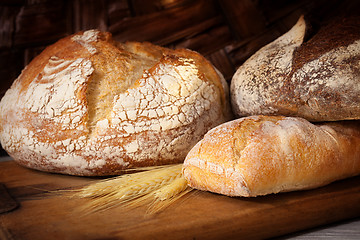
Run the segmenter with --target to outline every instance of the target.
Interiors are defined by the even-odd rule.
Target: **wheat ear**
[[[128,174],[94,183],[76,191],[73,197],[84,198],[90,198],[90,201],[86,204],[82,206],[82,209],[88,212],[108,209],[120,205],[131,207],[141,206],[139,205],[149,204],[149,212],[153,213],[169,205],[177,199],[189,192],[191,188],[187,186],[187,182],[182,175],[182,164],[177,164],[175,165],[168,165],[145,171],[136,173]]]

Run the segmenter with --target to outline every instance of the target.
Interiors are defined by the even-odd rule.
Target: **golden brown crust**
[[[301,118],[283,117],[254,116],[240,119],[225,123],[209,131],[204,137],[189,153],[184,163],[184,176],[192,187],[232,196],[256,196],[287,191],[299,190],[319,187],[334,181],[360,174],[360,124],[356,121],[325,123],[315,125]]]
[[[200,138],[206,131],[219,124],[228,120],[231,115],[229,104],[226,98],[228,93],[226,84],[210,63],[198,53],[188,50],[173,50],[146,43],[129,42],[121,43],[113,41],[109,33],[103,33],[96,30],[90,30],[67,37],[48,47],[27,66],[5,95],[0,104],[0,139],[3,146],[14,159],[25,166],[41,170],[79,175],[112,175],[128,168],[183,162],[186,153]]]

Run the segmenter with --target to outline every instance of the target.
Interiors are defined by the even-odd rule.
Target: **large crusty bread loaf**
[[[229,119],[231,112],[227,97],[228,88],[220,73],[203,57],[197,53],[186,49],[173,50],[146,43],[127,42],[121,43],[114,41],[109,33],[103,33],[96,30],[90,30],[67,37],[48,47],[26,67],[4,96],[0,104],[0,138],[2,146],[18,163],[31,168],[47,171],[79,175],[111,175],[119,173],[123,169],[182,162],[189,149],[211,128]]]
[[[348,121],[313,124],[302,118],[275,116],[252,116],[231,121],[216,127],[208,132],[200,142],[187,155],[183,168],[183,174],[191,187],[231,196],[241,196],[250,197],[288,191],[308,189],[322,186],[331,182],[360,174],[360,121]]]
[[[334,121],[350,119],[360,119],[360,17],[353,17],[345,19],[341,19],[323,26],[315,35],[307,37],[307,25],[304,18],[300,18],[296,25],[288,32],[276,40],[261,49],[240,66],[234,75],[231,84],[231,100],[234,112],[237,116],[262,115],[280,115],[301,117],[311,121]]]

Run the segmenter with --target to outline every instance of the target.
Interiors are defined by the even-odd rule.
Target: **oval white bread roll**
[[[197,189],[209,191],[230,196],[239,196],[250,197],[288,191],[310,189],[325,185],[331,182],[360,174],[360,122],[354,121],[349,121],[326,123],[315,125],[302,118],[275,116],[253,116],[239,119],[222,124],[209,131],[202,140],[197,143],[187,156],[183,168],[183,174],[190,186]]]
[[[240,117],[255,115],[277,115],[301,117],[311,121],[332,121],[356,119],[360,119],[360,17],[354,17],[347,19],[341,19],[323,27],[310,39],[306,40],[307,27],[304,18],[300,18],[296,25],[288,32],[276,40],[262,48],[252,56],[237,70],[232,79],[230,90],[231,94],[231,101],[234,113]]]
[[[48,47],[26,67],[2,99],[0,105],[0,138],[3,148],[19,163],[30,168],[46,171],[78,175],[114,175],[124,169],[183,162],[186,154],[209,129],[226,121],[232,116],[228,98],[228,87],[224,79],[210,63],[198,53],[186,49],[173,50],[146,43],[127,42],[122,44],[111,39],[111,34],[90,30],[67,37]]]

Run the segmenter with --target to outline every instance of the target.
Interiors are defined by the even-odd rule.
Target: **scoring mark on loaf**
[[[67,129],[75,129],[80,121],[86,113],[86,109],[78,95],[83,89],[94,69],[93,69],[90,61],[82,58],[77,59],[73,61],[69,60],[64,60],[52,57],[49,62],[35,80],[29,84],[27,92],[22,98],[22,103],[24,108],[30,110],[31,112],[39,114],[40,117],[46,119],[50,119],[62,125]]]
[[[79,35],[74,35],[71,39],[76,42],[85,47],[89,52],[89,53],[93,54],[97,53],[97,48],[91,45],[92,42],[96,42],[98,40],[100,31],[96,30],[87,30],[89,31],[85,31],[83,34]]]
[[[88,59],[79,58],[74,60],[65,60],[52,56],[45,67],[29,85],[25,93],[20,93],[20,85],[16,85],[7,92],[1,102],[1,113],[12,113],[7,115],[9,123],[5,124],[1,136],[1,144],[11,153],[14,158],[23,161],[30,158],[31,160],[26,163],[29,167],[38,168],[58,168],[71,167],[75,171],[79,171],[89,164],[81,157],[73,154],[75,150],[79,150],[85,147],[87,140],[85,136],[75,137],[67,139],[63,139],[61,131],[67,131],[71,130],[82,131],[86,131],[85,127],[82,123],[82,119],[86,117],[87,109],[81,97],[81,92],[83,92],[87,82],[94,70],[91,63]],[[43,162],[44,166],[39,166],[40,156],[45,156],[48,162]],[[47,123],[53,122],[53,129],[49,131]],[[36,116],[34,120],[31,116]]]

